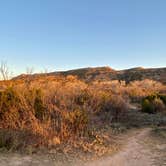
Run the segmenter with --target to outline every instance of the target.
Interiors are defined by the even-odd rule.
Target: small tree
[[[7,63],[2,61],[0,67],[0,78],[4,80],[8,80],[9,78],[9,69],[7,65]]]

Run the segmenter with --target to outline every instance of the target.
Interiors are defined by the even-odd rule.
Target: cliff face
[[[110,80],[123,80],[127,82],[128,83],[132,81],[137,80],[149,79],[162,82],[162,83],[166,84],[166,68],[151,68],[147,69],[141,68],[135,68],[124,70],[115,70],[109,67],[99,67],[95,68],[86,68],[73,70],[61,72],[56,72],[41,74],[25,75],[21,75],[17,77],[13,78],[15,80],[31,78],[32,79],[40,77],[49,76],[66,76],[70,75],[77,76],[78,78],[87,82],[98,80],[102,81],[103,80],[109,81]]]

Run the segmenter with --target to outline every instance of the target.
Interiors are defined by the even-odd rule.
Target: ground
[[[145,139],[146,139],[149,133],[150,129],[144,129],[142,130],[134,131],[131,135],[131,133],[128,135],[127,142],[120,151],[116,154],[110,157],[104,158],[102,160],[96,161],[92,163],[90,163],[86,166],[111,166],[149,166],[153,165],[153,161],[154,155],[144,144]]]
[[[25,155],[9,153],[5,154],[6,153],[1,153],[0,156],[0,166],[47,166],[45,165],[54,166],[64,166],[68,165],[77,166],[162,166],[166,165],[166,161],[164,161],[164,157],[166,157],[166,140],[155,139],[152,133],[152,128],[144,128],[142,129],[134,129],[123,135],[119,139],[120,143],[121,141],[122,147],[120,151],[119,151],[115,154],[111,156],[103,157],[103,158],[96,161],[86,162],[77,161],[77,159],[72,162],[68,161],[64,161],[67,159],[63,158],[62,157],[62,161],[58,163],[56,159],[52,158],[54,157],[50,155]]]

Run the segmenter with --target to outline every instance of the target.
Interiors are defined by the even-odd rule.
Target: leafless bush
[[[7,63],[2,61],[0,67],[0,71],[1,79],[6,80],[8,80],[10,76],[9,77],[10,74],[9,69],[7,65]]]
[[[29,75],[34,73],[34,68],[32,67],[27,67],[26,70],[26,74],[30,74]]]

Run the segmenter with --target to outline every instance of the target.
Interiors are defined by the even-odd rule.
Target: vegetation
[[[166,96],[164,95],[159,94],[156,94],[148,96],[142,100],[142,110],[143,112],[152,113],[162,112],[166,111],[166,104],[165,102]]]
[[[122,124],[128,117],[128,111],[132,102],[141,103],[142,100],[142,111],[150,113],[162,112],[165,108],[166,96],[162,93],[166,90],[165,86],[160,83],[151,80],[135,81],[127,84],[123,81],[96,81],[89,83],[79,80],[73,76],[64,76],[66,77],[59,76],[55,77],[51,76],[47,76],[43,77],[37,77],[34,79],[26,79],[3,81],[0,82],[0,148],[5,147],[6,149],[15,150],[27,149],[28,147],[35,148],[44,147],[55,148],[61,145],[68,145],[81,148],[86,151],[92,151],[89,149],[94,149],[94,147],[99,145],[102,150],[101,144],[105,149],[109,146],[103,142],[108,141],[107,137],[102,137],[101,133],[105,126],[110,127],[113,132],[115,124]],[[105,151],[103,149],[102,155]]]

